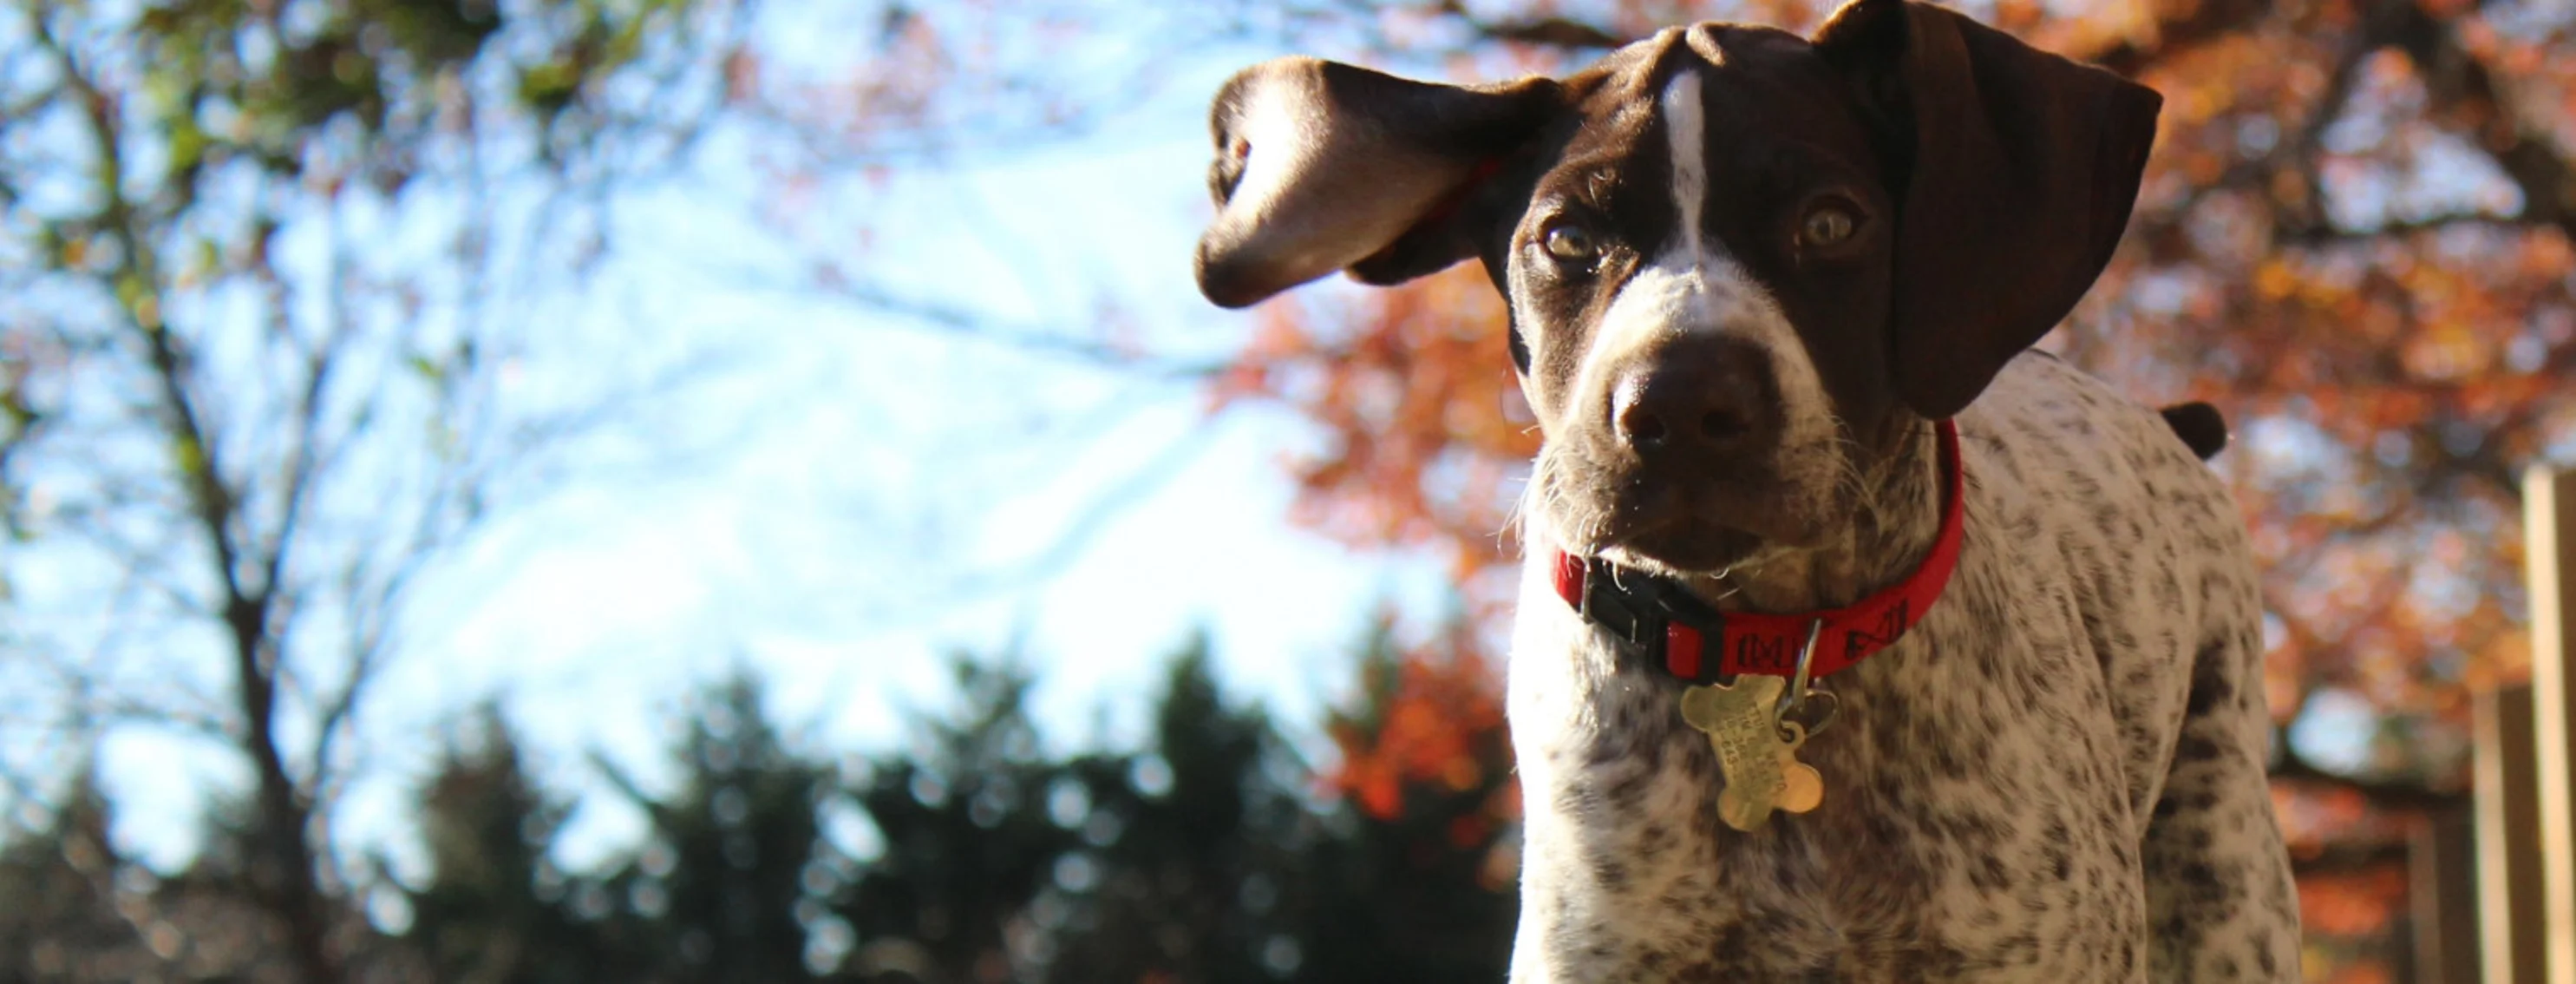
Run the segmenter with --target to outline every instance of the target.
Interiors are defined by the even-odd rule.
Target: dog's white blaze
[[[1701,242],[1705,200],[1709,182],[1705,162],[1705,124],[1701,101],[1701,85],[1697,72],[1678,72],[1661,95],[1660,104],[1669,142],[1673,192],[1679,238],[1676,245],[1686,256],[1702,253]]]
[[[1698,73],[1678,72],[1658,100],[1668,136],[1676,233],[1650,263],[1636,271],[1618,291],[1597,329],[1577,386],[1578,406],[1604,406],[1627,354],[1667,338],[1696,333],[1731,335],[1753,342],[1769,354],[1785,414],[1776,471],[1782,480],[1822,497],[1836,474],[1835,424],[1821,379],[1799,336],[1764,286],[1704,231],[1706,205],[1711,186],[1706,160],[1706,132]]]
[[[1758,290],[1735,262],[1704,242],[1702,228],[1708,184],[1700,79],[1696,72],[1684,71],[1675,74],[1657,101],[1667,132],[1676,234],[1650,264],[1638,270],[1621,288],[1596,332],[1584,389],[1616,381],[1591,378],[1604,375],[1616,357],[1669,334],[1716,329],[1733,314],[1733,303]]]

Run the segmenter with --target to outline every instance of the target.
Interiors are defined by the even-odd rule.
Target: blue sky
[[[651,783],[681,697],[739,665],[768,681],[774,714],[820,750],[889,748],[908,710],[945,704],[944,654],[1017,649],[1039,672],[1041,721],[1059,745],[1134,741],[1163,658],[1198,627],[1211,632],[1223,681],[1298,727],[1312,724],[1350,681],[1349,647],[1379,602],[1434,617],[1449,603],[1440,566],[1421,558],[1357,553],[1288,526],[1285,457],[1312,449],[1318,436],[1285,413],[1244,407],[1210,419],[1199,387],[959,338],[808,287],[818,259],[874,289],[982,313],[1001,326],[1087,338],[1112,318],[1158,353],[1220,357],[1242,342],[1250,317],[1210,308],[1190,284],[1188,253],[1204,216],[1205,100],[1229,71],[1281,51],[1226,41],[1194,8],[1150,9],[1049,0],[1038,8],[1115,25],[1060,51],[1024,21],[995,29],[1003,53],[1102,113],[1080,138],[918,160],[883,182],[840,172],[789,204],[764,168],[778,134],[721,126],[679,174],[620,198],[608,258],[588,281],[544,296],[543,341],[518,386],[535,400],[581,391],[612,366],[706,364],[689,385],[660,396],[575,458],[606,463],[518,506],[432,571],[403,622],[412,645],[370,708],[365,776],[340,818],[353,850],[403,842],[408,791],[437,752],[436,729],[482,698],[499,696],[553,780],[589,793],[573,818],[567,861],[592,859],[641,833],[641,816],[609,793],[585,760],[595,750]],[[233,756],[167,735],[126,731],[106,746],[104,764],[127,846],[166,866],[186,858],[204,793],[246,782]],[[808,0],[770,4],[760,46],[781,70],[826,78],[849,68],[876,6]],[[2319,748],[2357,748],[2369,715],[2337,704],[2305,724]],[[1126,71],[1156,82],[1141,94],[1121,90]],[[2352,199],[2392,208],[2388,188]],[[1325,36],[1309,52],[1350,58]],[[1070,554],[1053,549],[1092,519]],[[1456,66],[1397,65],[1419,75]]]
[[[586,793],[570,824],[564,859],[579,865],[642,834],[642,816],[609,791],[584,758],[594,750],[653,784],[681,697],[741,665],[768,682],[774,714],[819,750],[864,752],[897,744],[907,711],[946,705],[945,653],[1017,649],[1040,673],[1040,722],[1059,745],[1134,741],[1165,657],[1199,627],[1211,633],[1223,681],[1305,728],[1350,682],[1350,646],[1379,602],[1435,616],[1448,602],[1440,566],[1419,558],[1361,554],[1287,526],[1286,458],[1318,438],[1287,414],[1250,407],[1210,418],[1200,388],[954,337],[800,288],[815,246],[765,224],[757,139],[719,130],[691,169],[622,203],[609,257],[589,283],[550,299],[567,319],[518,384],[539,398],[588,386],[607,352],[705,353],[713,366],[579,458],[614,461],[520,505],[432,570],[407,613],[408,655],[380,682],[366,727],[365,774],[338,818],[345,857],[383,846],[404,860],[409,791],[437,753],[437,729],[483,697],[499,696],[550,778]],[[839,259],[853,276],[913,298],[974,308],[1005,324],[1084,335],[1111,309],[1156,351],[1219,356],[1241,341],[1250,319],[1206,306],[1190,282],[1188,253],[1204,215],[1205,99],[1227,72],[1268,53],[1227,48],[1182,57],[1150,97],[1111,113],[1079,140],[824,188],[822,207],[866,230]],[[168,735],[127,731],[106,744],[103,763],[125,847],[164,867],[188,856],[205,794],[247,781],[229,755]],[[1084,518],[1097,520],[1068,554],[1056,549]],[[1309,730],[1299,740],[1318,757],[1328,747]]]

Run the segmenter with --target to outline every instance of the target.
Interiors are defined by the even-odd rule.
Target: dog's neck
[[[1887,448],[1860,476],[1851,522],[1834,525],[1825,543],[1798,547],[1766,546],[1724,573],[1684,578],[1696,594],[1723,610],[1790,612],[1843,607],[1905,577],[1921,563],[1938,534],[1940,515],[1937,441],[1932,423],[1909,417],[1881,447]]]

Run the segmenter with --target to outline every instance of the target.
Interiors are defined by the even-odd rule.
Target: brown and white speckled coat
[[[1614,650],[1608,635],[1580,621],[1532,564],[1513,639],[1509,712],[1528,801],[1518,980],[2222,981],[2296,979],[2296,913],[2262,772],[2268,720],[2260,686],[2259,610],[2240,518],[2224,488],[2154,414],[2046,355],[2022,355],[1960,417],[1968,496],[1965,550],[1946,596],[1899,643],[1829,681],[1842,712],[1801,754],[1826,777],[1825,806],[1748,835],[1723,828],[1714,817],[1715,762],[1706,740],[1671,712],[1679,682]],[[1831,560],[1748,579],[1736,600],[1763,610],[1813,609],[1902,576],[1934,529],[1929,433],[1878,483],[1884,527],[1830,550]]]
[[[2038,51],[1949,11],[1903,0],[1855,0],[1812,38],[1727,23],[1668,30],[1572,75],[1469,88],[1420,83],[1313,59],[1280,59],[1244,71],[1217,96],[1212,189],[1221,207],[1199,249],[1198,281],[1211,300],[1240,307],[1338,269],[1383,285],[1477,258],[1510,303],[1512,358],[1546,439],[1523,508],[1525,542],[1676,580],[1719,608],[1791,613],[1843,606],[1904,577],[1923,559],[1937,525],[1932,420],[1956,420],[1967,478],[1965,548],[1945,594],[1897,644],[1829,680],[1841,713],[1800,752],[1824,776],[1824,805],[1743,834],[1718,822],[1716,757],[1676,711],[1682,686],[1559,601],[1542,562],[1529,565],[1511,654],[1509,711],[1527,802],[1515,984],[1611,981],[2278,981],[2296,978],[2297,915],[2267,789],[2257,594],[2244,532],[2228,494],[2164,418],[2029,346],[2067,314],[2111,257],[2134,200],[2161,100],[2145,88]]]

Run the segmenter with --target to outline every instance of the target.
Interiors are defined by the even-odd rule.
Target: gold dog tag
[[[1804,814],[1821,803],[1822,778],[1813,768],[1797,761],[1794,755],[1805,739],[1805,729],[1794,721],[1784,722],[1778,717],[1778,701],[1786,682],[1778,677],[1747,674],[1731,686],[1692,686],[1685,690],[1680,705],[1685,722],[1708,735],[1727,783],[1718,800],[1720,818],[1732,828],[1749,832],[1764,826],[1774,808]]]

